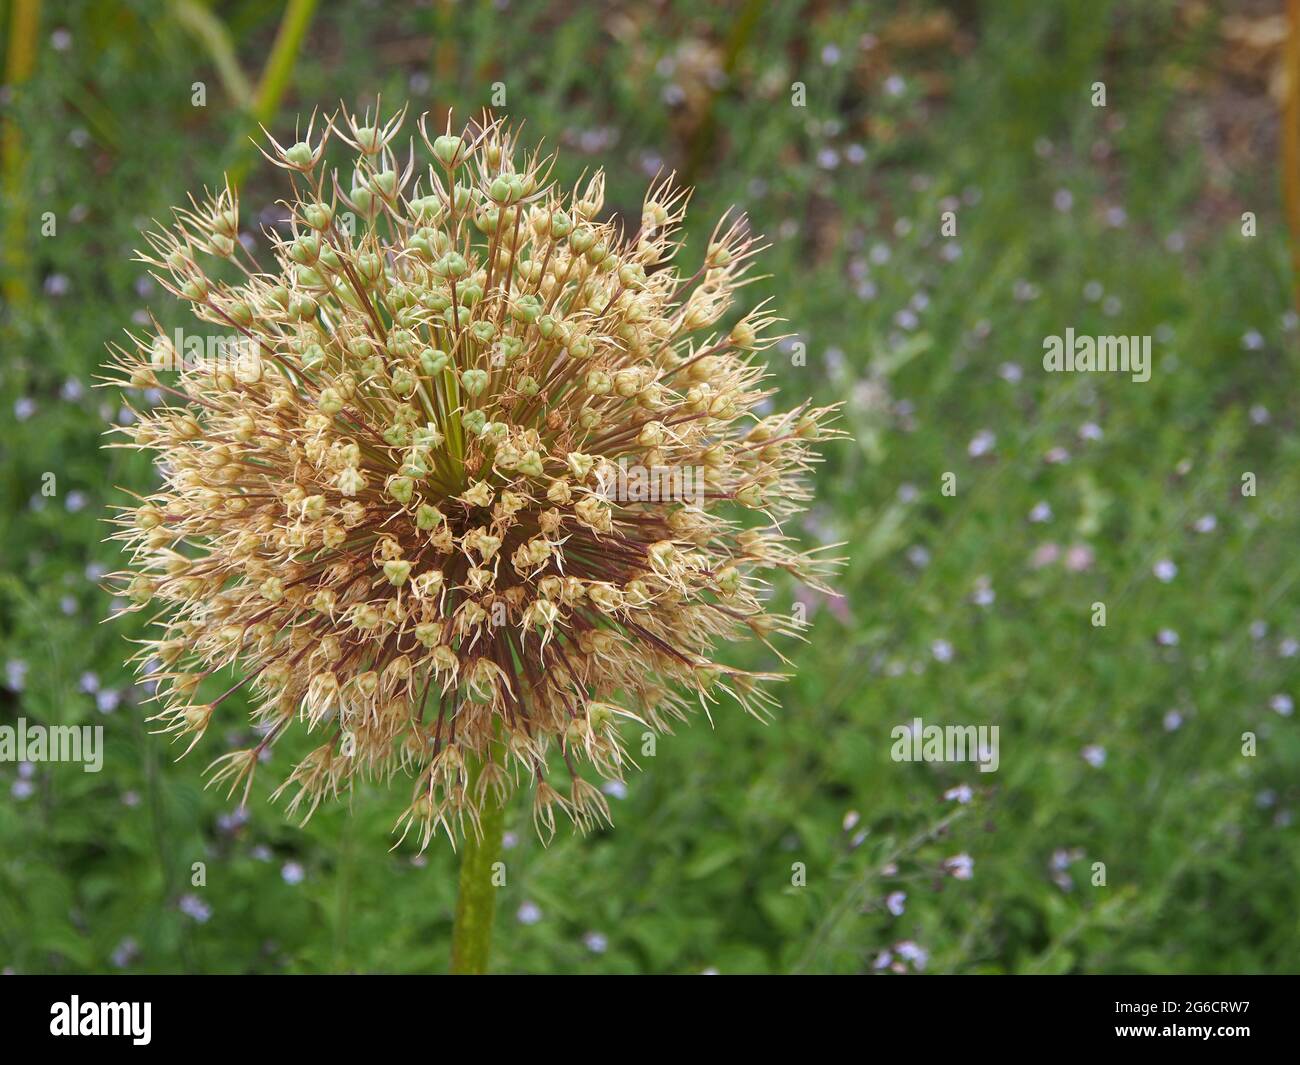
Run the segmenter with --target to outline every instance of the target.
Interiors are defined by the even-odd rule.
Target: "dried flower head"
[[[263,152],[294,186],[269,272],[258,268],[240,231],[237,197],[229,187],[182,211],[141,256],[160,283],[231,340],[203,359],[158,330],[115,349],[113,383],[169,397],[120,429],[124,446],[153,451],[164,484],[116,519],[134,566],[116,577],[133,610],[150,609],[160,632],[136,656],[157,683],[160,728],[193,748],[233,690],[249,689],[262,742],[217,760],[212,780],[247,790],[261,753],[296,721],[321,740],[280,786],[303,816],[361,779],[410,775],[414,796],[398,826],[421,837],[475,830],[484,801],[501,802],[521,781],[532,788],[538,831],[553,832],[558,811],[583,827],[609,818],[602,792],[579,774],[585,763],[603,778],[620,778],[631,761],[619,737],[622,719],[659,731],[724,693],[758,715],[769,707],[760,675],[714,662],[714,644],[753,634],[765,642],[800,626],[764,605],[765,574],[782,569],[820,588],[828,565],[796,551],[778,525],[810,497],[804,479],[832,411],[804,404],[784,414],[759,414],[765,373],[753,356],[771,345],[774,318],[760,306],[726,330],[719,326],[759,249],[740,218],[718,223],[699,267],[688,277],[673,266],[687,194],[665,180],[649,189],[636,234],[602,220],[602,174],[564,196],[548,179],[552,160],[520,150],[515,132],[495,120],[439,136],[419,120],[419,141],[431,156],[417,168],[415,142],[395,148],[405,112],[384,123],[344,112],[292,145]],[[198,695],[208,678],[233,666],[237,682],[215,699]],[[352,148],[343,177],[323,162],[332,139]]]

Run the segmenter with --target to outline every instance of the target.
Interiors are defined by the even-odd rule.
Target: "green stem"
[[[253,89],[239,64],[232,39],[224,22],[200,0],[172,0],[171,9],[173,16],[207,51],[227,92],[238,107],[247,111],[252,107]]]
[[[493,866],[500,858],[504,825],[504,809],[489,788],[480,815],[481,835],[467,838],[462,851],[457,902],[452,935],[451,972],[455,974],[480,975],[487,971],[495,909],[497,888],[492,882]],[[478,769],[471,776],[470,787],[476,785]]]
[[[9,305],[16,308],[28,295],[29,250],[32,242],[28,214],[30,204],[26,182],[27,154],[22,133],[13,112],[17,108],[19,87],[31,77],[36,61],[41,6],[39,0],[14,0],[10,14],[9,36],[5,62],[4,83],[14,96],[0,130],[0,190],[8,207],[4,224],[3,255],[3,292]]]
[[[251,105],[250,118],[254,124],[267,125],[272,121],[283,95],[287,88],[304,37],[312,21],[319,0],[289,0],[276,35],[272,50],[262,74]],[[246,175],[250,161],[246,145],[237,145],[240,155],[229,171],[231,184],[237,187]]]

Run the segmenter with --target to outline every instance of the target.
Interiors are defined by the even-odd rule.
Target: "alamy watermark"
[[[971,762],[978,765],[981,773],[995,772],[1000,765],[999,744],[999,726],[973,725],[926,725],[919,716],[908,725],[897,725],[891,731],[891,737],[894,741],[890,757],[897,762]]]
[[[203,370],[209,372],[225,371],[232,372],[253,361],[260,361],[260,347],[257,339],[238,333],[222,334],[199,334],[187,333],[178,326],[171,336],[159,335],[155,337],[150,349],[150,359],[154,370],[181,371]]]
[[[1134,382],[1143,383],[1149,380],[1151,371],[1151,336],[1104,336],[1076,335],[1073,328],[1067,328],[1064,335],[1049,335],[1043,339],[1043,369],[1048,372],[1116,372],[1129,373]]]
[[[705,482],[705,468],[701,466],[645,466],[628,463],[624,457],[619,459],[617,465],[604,465],[598,475],[598,491],[607,499],[623,502],[679,502],[700,507],[704,502]]]
[[[100,772],[103,762],[103,726],[49,726],[29,724],[26,718],[19,717],[16,725],[0,725],[0,762],[82,762],[84,772]]]
[[[130,1037],[134,1046],[148,1045],[151,1040],[151,1002],[82,1002],[78,995],[72,995],[69,1002],[59,1001],[52,1003],[49,1031],[52,1036],[99,1036]]]

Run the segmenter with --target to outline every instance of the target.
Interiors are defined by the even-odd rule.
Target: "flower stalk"
[[[504,806],[496,795],[488,795],[484,800],[480,813],[479,835],[468,833],[462,848],[457,901],[452,935],[451,972],[458,975],[481,975],[487,973],[495,913],[497,885],[493,883],[494,865],[500,860],[505,818]],[[482,769],[477,767],[473,775],[476,785]]]

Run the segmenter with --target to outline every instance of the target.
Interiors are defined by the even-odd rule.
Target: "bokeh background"
[[[809,543],[846,541],[841,600],[778,587],[814,621],[770,726],[725,709],[670,738],[612,798],[616,828],[539,845],[523,808],[511,811],[493,967],[504,972],[1250,972],[1300,969],[1300,725],[1293,712],[1300,660],[1296,331],[1283,196],[1287,26],[1280,0],[1050,0],[527,3],[4,0],[3,309],[0,372],[0,721],[103,725],[107,760],[98,775],[70,765],[0,763],[0,967],[13,972],[443,971],[447,961],[456,861],[446,846],[389,848],[405,790],[366,789],[299,829],[266,799],[293,754],[278,747],[243,810],[202,786],[206,762],[249,738],[236,706],[185,761],[146,724],[148,694],[123,667],[134,622],[110,623],[100,575],[119,564],[102,520],[125,488],[147,491],[153,473],[129,454],[99,449],[104,425],[125,415],[118,395],[91,387],[107,343],[154,314],[168,327],[187,322],[132,258],[140,227],[242,167],[244,228],[256,242],[283,189],[246,140],[258,120],[283,139],[300,113],[383,101],[468,118],[505,87],[505,113],[560,152],[559,179],[605,165],[608,210],[636,212],[648,178],[667,167],[697,186],[690,229],[697,256],[715,217],[734,202],[772,242],[750,300],[773,294],[796,339],[769,354],[772,374],[790,396],[841,402],[852,439],[827,449],[817,504],[800,527]],[[1153,336],[1152,379],[1042,372],[1042,339],[1065,331]],[[1000,726],[1000,769],[892,762],[890,729],[919,715],[928,723]]]

